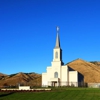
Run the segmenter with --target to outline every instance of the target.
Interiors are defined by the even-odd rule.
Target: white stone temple
[[[79,76],[79,73],[76,71],[72,69],[66,65],[65,66],[62,60],[62,50],[60,46],[59,32],[59,28],[57,26],[57,31],[56,44],[54,49],[53,50],[53,61],[51,62],[51,66],[47,66],[47,71],[46,73],[42,73],[42,87],[47,86],[68,86],[72,85],[74,86],[78,86],[79,78],[78,80]]]

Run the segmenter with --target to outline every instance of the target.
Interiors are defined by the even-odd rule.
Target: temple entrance
[[[52,86],[56,87],[57,85],[58,87],[58,82],[56,81],[52,81]]]

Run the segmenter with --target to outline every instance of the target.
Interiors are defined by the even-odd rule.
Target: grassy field
[[[17,93],[19,92],[11,93],[2,93],[1,91],[0,96],[0,100],[100,100],[100,89],[98,88],[99,89],[87,88],[55,88],[51,91],[47,92],[26,92],[22,93],[24,92]]]

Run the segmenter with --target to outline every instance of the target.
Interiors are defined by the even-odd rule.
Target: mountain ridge
[[[82,74],[84,77],[84,82],[88,83],[92,83],[97,82],[97,83],[100,82],[100,67],[93,63],[85,61],[86,60],[79,59],[77,59],[67,64],[68,66]]]
[[[8,75],[1,77],[0,78],[0,84],[1,88],[3,86],[17,86],[18,84],[23,85],[27,85],[34,86],[41,85],[41,74],[33,73],[23,73],[21,72],[19,73]],[[37,83],[39,84],[34,84]],[[3,74],[2,73],[2,75],[3,75]],[[4,73],[4,75],[5,75],[5,74]]]
[[[90,62],[83,60],[79,58],[77,59],[76,59],[72,61],[67,63],[66,65],[82,74],[84,77],[84,82],[87,83],[100,83],[100,62],[94,61]],[[22,85],[37,86],[41,86],[42,80],[42,75],[37,73],[32,72],[30,73],[26,73],[21,72],[17,73],[8,75],[6,74],[0,73],[0,84],[1,88],[3,86],[18,86],[18,84]]]

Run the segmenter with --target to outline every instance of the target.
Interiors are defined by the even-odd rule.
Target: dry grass
[[[32,73],[16,73],[18,74],[14,74],[2,77],[1,78],[0,82],[0,86],[7,86],[11,85],[14,86],[18,85],[18,82],[20,84],[33,86],[34,85],[39,85],[35,83],[40,83],[41,85],[41,75],[40,74]],[[2,73],[2,75],[3,75],[3,74]]]
[[[84,81],[87,83],[91,83],[94,82],[92,83],[96,82],[100,82],[100,67],[92,63],[88,62],[85,61],[81,59],[76,59],[78,60],[74,60],[74,61],[67,64],[69,66],[73,69],[76,70],[81,73],[84,77]]]

